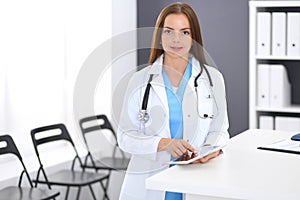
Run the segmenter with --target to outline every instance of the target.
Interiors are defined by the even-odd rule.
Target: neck
[[[163,61],[163,65],[164,65],[166,70],[171,70],[179,74],[183,75],[188,63],[188,58],[181,58],[183,57],[177,58],[171,58],[166,56]],[[167,67],[168,69],[166,69]]]
[[[165,71],[170,81],[173,86],[178,87],[179,84],[186,69],[188,62],[188,58],[171,58],[165,57],[163,63]]]

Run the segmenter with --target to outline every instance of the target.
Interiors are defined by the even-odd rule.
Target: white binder
[[[269,56],[271,52],[271,47],[270,49],[271,43],[271,13],[269,12],[258,12],[257,15],[257,40],[256,42],[257,52],[256,52],[258,56]]]
[[[288,77],[287,71],[284,65],[277,64],[275,65],[270,65],[270,107],[276,107],[274,108],[289,106],[291,102],[291,86]]]
[[[287,55],[290,56],[300,56],[300,13],[294,13],[290,12],[288,13],[287,14]]]
[[[274,129],[274,117],[272,116],[260,116],[259,119],[259,129],[272,130]]]
[[[257,106],[268,107],[269,107],[270,103],[270,65],[266,64],[260,64],[256,67],[258,67],[257,78]]]
[[[272,53],[270,53],[274,56],[285,56],[286,54],[286,13],[284,12],[273,12],[272,15]]]
[[[300,118],[296,117],[288,117],[276,116],[275,119],[275,130],[287,131],[300,132]]]

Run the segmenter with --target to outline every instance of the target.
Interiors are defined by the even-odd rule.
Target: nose
[[[181,36],[179,32],[174,32],[174,34],[172,40],[174,42],[180,42]]]

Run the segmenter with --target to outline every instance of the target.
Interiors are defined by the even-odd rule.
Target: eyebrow
[[[192,28],[183,28],[179,30],[185,30],[190,29]],[[174,30],[173,28],[169,27],[162,27],[165,28],[169,29]]]

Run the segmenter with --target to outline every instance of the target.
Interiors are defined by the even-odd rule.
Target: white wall
[[[115,35],[136,29],[136,0],[114,0],[110,1],[100,0],[54,0],[50,1],[32,0],[12,0],[10,1],[0,1],[0,85],[0,134],[11,134],[20,150],[29,171],[36,171],[38,167],[30,136],[30,130],[35,127],[62,122],[66,124],[81,154],[85,152],[82,144],[77,122],[74,117],[73,102],[74,86],[83,64],[92,52],[100,45]],[[123,77],[131,71],[135,71],[136,63],[136,53],[132,52],[114,62],[99,80],[99,84],[95,93],[95,112],[107,114],[111,118],[112,91]],[[55,145],[55,152],[47,157],[47,167],[67,160],[72,157],[65,144]],[[5,157],[0,159],[0,171],[6,173],[1,173],[0,181],[17,176],[15,171],[18,167],[14,159]],[[111,199],[118,199],[119,192],[124,175],[123,173],[113,173],[111,180],[113,187],[110,187],[109,192]],[[130,48],[135,48],[135,37],[132,41]],[[95,145],[102,146],[101,141],[95,141]],[[121,91],[125,90],[126,85],[122,85]],[[121,97],[117,105],[122,103]]]
[[[80,147],[80,137],[75,128],[77,122],[74,122],[72,115],[72,106],[74,85],[78,72],[87,56],[100,44],[105,40],[111,37],[111,18],[112,7],[110,1],[94,0],[85,1],[63,0],[42,1],[38,0],[13,0],[0,2],[0,25],[1,29],[0,36],[0,84],[1,94],[0,107],[1,111],[0,118],[0,134],[12,134],[30,172],[37,169],[37,162],[33,150],[30,134],[30,129],[40,126],[62,122],[66,124],[75,142]],[[65,149],[65,143],[55,147],[56,153],[52,157],[48,157],[49,166],[72,158]],[[13,169],[16,163],[6,158],[0,160],[0,170],[8,173],[1,173],[0,180],[6,179],[15,176]]]
[[[127,87],[127,83],[132,73],[136,71],[137,67],[137,38],[136,34],[137,24],[137,0],[129,0],[125,1],[121,0],[113,0],[113,21],[112,32],[114,41],[112,48],[113,53],[112,74],[112,111],[111,116],[113,125],[117,126],[123,102],[123,97]]]

